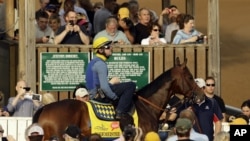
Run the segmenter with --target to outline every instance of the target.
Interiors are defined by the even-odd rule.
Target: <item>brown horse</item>
[[[203,92],[196,84],[192,75],[186,65],[187,59],[181,65],[178,57],[176,60],[175,66],[162,74],[157,78],[147,85],[136,92],[137,99],[134,101],[136,109],[138,114],[139,122],[139,128],[140,126],[145,134],[149,131],[157,131],[159,118],[166,106],[172,94],[177,93],[182,94],[187,97],[192,99],[195,102],[199,102],[203,100],[204,96]],[[55,135],[62,137],[63,132],[67,125],[72,124],[78,125],[82,131],[82,135],[88,137],[91,133],[91,120],[89,116],[87,105],[83,102],[75,100],[62,100],[45,106],[36,112],[33,118],[33,122],[37,122],[44,128],[45,132],[45,139],[47,140],[50,136]]]

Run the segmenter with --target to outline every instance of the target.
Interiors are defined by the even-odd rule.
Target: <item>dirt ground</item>
[[[220,39],[221,43],[220,45],[221,49],[220,54],[221,52],[221,95],[224,100],[226,104],[237,107],[240,107],[243,101],[250,98],[248,93],[249,89],[250,71],[250,40],[249,36],[250,26],[249,27],[250,18],[247,18],[246,13],[248,13],[250,2],[249,0],[220,0]]]

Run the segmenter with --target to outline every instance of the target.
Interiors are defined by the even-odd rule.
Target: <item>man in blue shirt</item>
[[[104,37],[100,37],[95,40],[94,39],[93,46],[94,52],[96,53],[96,57],[90,61],[87,67],[86,74],[86,86],[89,91],[90,95],[90,98],[93,99],[97,96],[97,90],[100,89],[108,100],[112,101],[113,105],[116,106],[116,114],[115,119],[119,119],[122,113],[127,113],[131,110],[133,97],[136,88],[136,84],[133,82],[126,82],[120,83],[120,82],[119,78],[115,77],[108,81],[108,68],[106,63],[105,62],[112,54],[112,48],[111,43],[113,42],[107,39],[109,38]]]
[[[214,132],[215,133],[216,133],[220,130],[214,131],[214,127],[213,124],[214,122],[217,127],[217,125],[221,125],[221,121],[223,118],[223,116],[219,106],[215,100],[207,97],[204,98],[206,99],[202,102],[198,104],[195,103],[193,106],[193,109],[198,120],[195,125],[194,127],[196,131],[200,132],[207,135],[209,139],[209,141],[213,141]]]

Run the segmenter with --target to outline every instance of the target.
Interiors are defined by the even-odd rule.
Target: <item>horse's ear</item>
[[[185,58],[183,64],[181,66],[183,70],[186,66],[187,62],[187,58]]]
[[[175,64],[175,66],[179,66],[180,65],[180,61],[179,57],[176,57]]]

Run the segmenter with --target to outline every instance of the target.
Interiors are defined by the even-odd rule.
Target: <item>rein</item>
[[[163,109],[153,103],[146,99],[140,96],[138,96],[139,99],[147,103],[157,109],[157,110],[164,111],[166,109]]]

